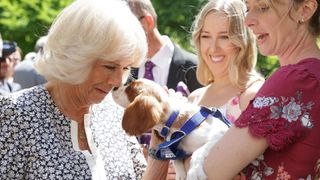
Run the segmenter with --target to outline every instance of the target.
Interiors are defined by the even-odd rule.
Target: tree
[[[72,0],[0,0],[0,31],[4,40],[16,41],[25,54],[33,50],[34,45],[36,41],[40,36],[45,35],[53,20],[61,10],[65,6],[72,2]]]
[[[168,34],[176,43],[180,45],[187,50],[194,51],[193,47],[192,47],[190,42],[191,38],[191,32],[190,32],[192,24],[196,15],[202,6],[208,0],[185,0],[181,1],[159,0],[153,0],[152,2],[158,15],[158,28],[162,34]]]

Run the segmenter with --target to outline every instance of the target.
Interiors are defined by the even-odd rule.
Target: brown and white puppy
[[[112,94],[114,101],[125,109],[122,124],[124,130],[130,135],[138,136],[152,129],[155,132],[159,133],[164,126],[169,117],[173,111],[178,110],[181,111],[170,129],[166,140],[169,141],[173,132],[177,131],[189,118],[200,110],[200,107],[190,103],[188,103],[186,99],[176,94],[171,97],[164,88],[152,81],[145,79],[139,79],[137,80],[113,90]],[[206,176],[203,170],[203,162],[209,151],[214,144],[227,131],[228,126],[220,120],[210,115],[203,122],[180,142],[179,148],[190,154],[192,153],[192,157],[188,174],[185,172],[183,162],[180,160],[175,160],[174,164],[176,171],[176,179],[206,179]],[[157,138],[156,142],[162,142],[165,140],[156,134],[153,138]]]

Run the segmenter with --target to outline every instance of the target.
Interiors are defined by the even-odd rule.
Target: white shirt
[[[168,36],[162,36],[163,40],[164,38],[165,43],[155,55],[150,59],[155,65],[155,66],[152,70],[154,81],[162,86],[166,85],[167,83],[169,72],[170,65],[172,60],[174,50],[174,46],[172,42],[169,38]],[[139,67],[138,78],[143,78],[145,72],[145,68],[144,63]]]

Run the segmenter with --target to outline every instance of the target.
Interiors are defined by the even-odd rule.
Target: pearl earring
[[[298,23],[303,24],[305,22],[304,18],[300,18],[302,19],[298,21],[300,22]]]

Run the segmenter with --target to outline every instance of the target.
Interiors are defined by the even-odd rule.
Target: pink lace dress
[[[294,65],[290,65],[279,68],[264,84],[254,99],[250,103],[248,107],[234,124],[238,127],[248,127],[252,136],[259,138],[265,138],[269,144],[269,148],[246,168],[245,175],[250,179],[317,179],[316,174],[320,174],[319,170],[320,150],[320,60],[316,59],[305,59]]]

